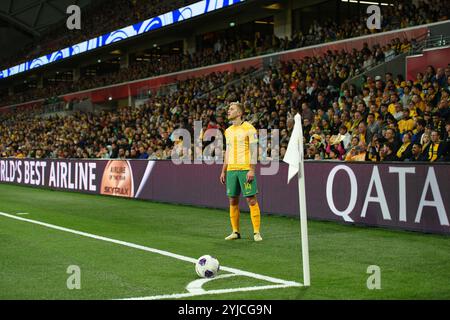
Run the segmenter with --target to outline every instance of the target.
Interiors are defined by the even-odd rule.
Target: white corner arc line
[[[0,216],[1,216],[46,227],[48,228],[78,235],[85,237],[112,243],[136,249],[154,253],[192,263],[196,263],[197,259],[173,253],[128,242],[105,237],[92,234],[46,223],[39,221],[16,216],[6,213],[0,212]],[[233,268],[221,266],[221,270],[226,271],[240,275],[278,284],[282,286],[302,286],[302,284],[292,281],[288,281],[268,276],[258,274]]]
[[[216,280],[230,277],[237,276],[237,274],[233,274],[230,274],[220,275],[213,278],[203,278],[197,279],[191,282],[186,286],[186,290],[191,293],[204,293],[207,291],[201,287],[208,282],[210,282]]]
[[[204,292],[198,293],[184,293],[174,294],[162,295],[143,297],[127,298],[123,299],[117,299],[120,300],[152,300],[173,299],[179,299],[191,297],[196,296],[207,295],[222,294],[238,292],[243,292],[264,290],[275,289],[279,289],[293,287],[301,287],[301,284],[294,285],[288,284],[280,284],[278,285],[270,285],[262,286],[246,287],[226,289],[208,290]]]

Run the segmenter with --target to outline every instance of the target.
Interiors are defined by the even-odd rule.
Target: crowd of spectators
[[[87,89],[128,81],[223,62],[249,57],[261,54],[302,47],[315,44],[369,34],[379,30],[368,30],[364,17],[356,16],[345,20],[338,24],[334,21],[326,21],[320,24],[316,21],[312,24],[307,32],[295,32],[291,38],[279,38],[274,35],[266,35],[256,32],[252,38],[241,37],[232,33],[221,33],[213,45],[198,48],[196,52],[191,54],[181,52],[177,54],[163,55],[150,61],[133,61],[128,68],[124,68],[112,73],[93,76],[82,76],[79,80],[71,82],[57,82],[52,85],[47,85],[42,88],[31,88],[26,91],[9,95],[7,91],[0,98],[2,105],[10,105]],[[67,40],[55,41],[56,35],[49,36],[53,43],[69,45],[115,28],[119,24],[136,22],[143,17],[166,11],[196,1],[182,0],[168,2],[155,0],[145,2],[132,0],[113,0],[113,4],[101,5],[99,10],[94,15],[86,15],[86,24],[81,30],[66,36]],[[394,29],[441,20],[448,19],[448,6],[437,0],[426,0],[415,3],[408,1],[400,1],[394,6],[385,7],[389,14],[383,15],[384,19],[381,31]],[[407,51],[415,45],[415,39],[395,39],[392,43],[371,50],[367,49],[362,69],[367,68],[381,62],[390,60],[398,53]],[[98,23],[98,21],[108,21],[108,23]]]
[[[18,94],[10,95],[6,92],[0,98],[0,104],[9,105],[57,96],[68,93],[130,81],[208,65],[250,57],[272,46],[266,42],[242,40],[237,34],[224,39],[218,39],[213,48],[207,48],[203,50],[199,50],[192,54],[175,54],[158,57],[158,63],[148,61],[132,62],[128,68],[123,68],[115,72],[89,77],[81,77],[78,81],[68,82],[61,82],[39,88],[34,88]],[[366,44],[360,52],[353,51],[354,59],[348,63],[352,69],[347,72],[347,67],[343,66],[345,77],[352,77],[358,74],[364,69],[379,63],[384,62],[401,53],[407,52],[414,43],[414,39],[410,40],[406,39],[394,38],[386,46],[374,45],[371,49]],[[273,35],[269,42],[276,47],[279,39]],[[257,32],[255,39],[261,36]]]
[[[310,26],[307,33],[298,33],[296,36],[301,46],[304,42],[309,45],[331,41],[346,39],[363,35],[367,35],[376,32],[382,32],[445,20],[449,18],[450,14],[449,7],[442,1],[436,0],[402,1],[395,1],[394,6],[382,6],[382,21],[380,30],[368,29],[366,25],[367,21],[367,17],[363,13],[343,20],[340,24],[330,20],[324,23],[320,23],[316,21]]]
[[[197,2],[199,0],[152,0],[148,1],[128,0],[111,0],[101,2],[93,7],[90,11],[82,15],[82,29],[69,32],[63,28],[55,28],[41,38],[36,46],[28,47],[21,53],[16,53],[11,57],[0,60],[0,70],[72,45],[141,21],[189,4]],[[396,1],[394,6],[383,7],[383,20],[380,30],[371,30],[366,27],[366,16],[358,15],[344,20],[340,23],[330,20],[320,23],[316,21],[309,27],[307,32],[296,32],[291,41],[284,39],[280,42],[280,48],[296,48],[314,44],[350,38],[375,32],[386,31],[418,25],[448,19],[449,15],[449,8],[444,1],[436,0],[420,0],[416,2],[407,0]],[[16,59],[21,56],[21,60]]]
[[[304,134],[307,139],[306,159],[322,159],[354,161],[450,161],[450,64],[445,68],[439,68],[435,69],[429,65],[425,73],[419,73],[414,81],[406,81],[400,76],[393,78],[392,74],[387,73],[384,78],[378,76],[374,78],[368,77],[358,94],[351,93],[352,88],[342,88],[339,97],[332,102],[326,110],[310,113],[308,105],[303,106],[310,117],[304,117]]]
[[[248,120],[258,129],[279,129],[280,143],[259,151],[260,160],[278,160],[284,157],[294,123],[293,118],[298,111],[303,115],[306,159],[358,161],[449,161],[449,143],[450,123],[449,118],[450,66],[435,69],[431,65],[413,81],[405,81],[400,74],[395,77],[390,73],[372,78],[367,76],[361,88],[351,85],[347,80],[364,69],[378,63],[388,61],[398,53],[405,52],[415,45],[414,40],[396,38],[385,46],[364,46],[362,50],[342,51],[329,51],[323,56],[306,57],[298,61],[278,62],[266,70],[262,76],[252,76],[254,70],[247,70],[237,73],[215,73],[199,78],[178,82],[176,91],[167,95],[154,95],[141,107],[122,107],[115,111],[95,113],[74,113],[46,118],[41,116],[42,108],[22,112],[0,113],[0,157],[63,158],[116,158],[169,159],[173,150],[191,158],[195,152],[191,149],[183,149],[182,143],[171,135],[176,128],[186,128],[193,135],[194,121],[202,121],[203,133],[211,127],[224,131],[227,126],[226,107],[232,101],[241,101],[245,107]],[[314,23],[306,34],[296,33],[290,40],[255,33],[254,39],[245,39],[233,34],[217,38],[214,45],[198,50],[192,54],[182,53],[158,57],[159,61],[135,62],[115,73],[88,78],[84,76],[75,82],[64,82],[12,96],[3,93],[2,103],[9,104],[56,96],[66,93],[222,62],[329,41],[356,36],[373,32],[362,26],[363,22],[354,17],[339,24],[328,22],[321,25]],[[383,30],[431,22],[448,17],[448,8],[437,0],[419,1],[417,6],[411,2],[401,1],[383,21]],[[148,10],[164,10],[163,1],[148,1]],[[143,2],[113,0],[135,8]],[[143,18],[135,15],[129,16],[124,8],[123,13],[131,20]],[[160,3],[156,9],[151,3]],[[135,12],[147,12],[141,8]],[[117,24],[126,21],[118,19]]]
[[[390,73],[373,78],[367,77],[361,89],[345,81],[361,64],[364,54],[355,50],[350,52],[329,51],[323,56],[306,57],[300,60],[276,63],[259,76],[253,76],[253,70],[246,70],[241,73],[218,73],[177,83],[177,91],[165,96],[154,95],[142,107],[123,107],[114,112],[107,112],[51,117],[47,119],[39,116],[30,117],[30,113],[16,113],[0,116],[0,155],[4,157],[69,158],[111,158],[170,159],[173,150],[189,158],[195,154],[194,149],[184,149],[182,141],[174,138],[172,134],[177,128],[185,128],[193,135],[194,121],[202,121],[203,134],[209,128],[224,130],[229,125],[226,118],[226,108],[231,101],[242,101],[249,121],[258,129],[278,129],[280,144],[269,145],[266,152],[260,148],[259,160],[278,160],[283,158],[294,126],[293,116],[298,112],[302,113],[306,159],[358,161],[450,161],[449,153],[450,113],[450,66],[435,69],[431,65],[413,81],[405,81],[400,74],[395,77]]]
[[[171,148],[174,144],[169,135],[175,128],[184,127],[193,129],[193,119],[203,120],[207,129],[206,119],[216,110],[214,103],[219,104],[219,98],[208,100],[200,98],[212,90],[220,88],[233,81],[254,71],[246,70],[240,73],[214,73],[202,78],[193,79],[178,83],[178,91],[171,95],[154,97],[142,107],[136,108],[128,107],[120,108],[115,112],[85,113],[78,112],[65,116],[51,116],[47,118],[41,116],[42,107],[15,112],[0,114],[0,156],[4,157],[61,158],[125,158],[148,157],[152,159],[165,159],[171,155]]]

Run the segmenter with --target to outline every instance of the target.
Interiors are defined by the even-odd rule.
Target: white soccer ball
[[[197,261],[195,265],[195,270],[199,277],[206,278],[212,278],[216,276],[220,268],[220,266],[219,261],[215,258],[209,255],[205,255],[200,257]]]

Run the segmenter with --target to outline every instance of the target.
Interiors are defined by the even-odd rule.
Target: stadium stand
[[[195,53],[182,53],[159,56],[148,61],[132,61],[129,67],[93,77],[85,76],[76,81],[66,82],[60,82],[42,89],[31,89],[19,92],[11,96],[6,93],[0,96],[2,105],[10,105],[87,89],[144,78],[157,75],[250,57],[257,55],[302,47],[369,34],[376,30],[369,30],[363,17],[354,17],[345,20],[340,24],[328,21],[320,25],[315,21],[309,28],[307,33],[298,32],[294,33],[291,39],[286,38],[281,39],[272,34],[262,35],[258,32],[247,38],[233,34],[217,33],[215,41],[209,46],[198,48]],[[55,41],[56,35],[49,36],[53,43],[57,43],[59,47],[46,48],[45,52],[49,52],[90,38],[136,21],[140,18],[155,15],[194,1],[174,1],[164,5],[159,1],[152,1],[144,6],[143,2],[115,0],[118,8],[122,8],[120,17],[114,17],[116,11],[107,10],[102,6],[94,13],[82,30],[70,34],[69,39],[62,41]],[[420,2],[416,5],[407,1],[402,1],[395,7],[388,7],[390,13],[384,22],[381,31],[391,30],[396,28],[417,25],[429,22],[444,20],[449,16],[448,9],[442,2],[432,0]],[[364,62],[361,68],[366,68],[382,62],[391,60],[396,54],[410,50],[416,39],[394,39],[391,44],[378,48],[364,49]],[[391,21],[397,17],[402,17],[401,21]],[[107,24],[98,22],[107,21]]]
[[[42,89],[37,88],[28,90],[19,94],[11,96],[2,96],[2,105],[14,104],[39,99],[56,96],[68,93],[130,81],[173,72],[205,66],[254,56],[254,53],[260,51],[257,47],[249,45],[247,41],[242,41],[236,37],[231,40],[222,40],[226,45],[221,46],[221,51],[215,51],[211,48],[200,50],[191,55],[180,54],[167,56],[163,56],[158,59],[158,64],[153,61],[136,62],[127,67],[116,72],[90,77],[85,77],[73,82],[60,82],[53,86],[47,86]],[[404,44],[409,43],[408,39],[401,40],[398,38],[392,40],[390,44],[382,47],[376,46],[370,49],[367,47],[363,49],[358,57],[354,56],[354,61],[359,67],[344,73],[348,77],[354,76],[358,71],[356,70],[371,66],[384,61],[384,57],[391,56],[393,57],[409,49],[409,46]]]
[[[83,16],[83,30],[67,33],[59,28],[39,40],[38,48],[30,51],[31,47],[19,54],[7,59],[0,60],[0,67],[6,67],[14,65],[34,57],[49,53],[68,46],[93,38],[97,36],[132,24],[147,18],[156,16],[182,6],[197,2],[197,0],[177,0],[167,1],[155,0],[149,1],[125,0],[115,0],[102,3],[94,9],[92,13]],[[275,50],[285,50],[332,41],[346,39],[372,33],[377,31],[367,29],[365,20],[363,16],[347,18],[339,24],[330,20],[320,25],[316,20],[310,27],[307,33],[298,32],[293,35],[292,39],[261,39],[261,47],[255,48],[260,53]],[[416,4],[406,0],[398,1],[396,7],[388,7],[386,17],[383,21],[382,29],[377,32],[380,32],[413,26],[448,19],[449,15],[449,9],[444,2],[437,0],[420,1]],[[262,44],[273,42],[261,51]],[[17,56],[22,57],[17,61]]]
[[[420,159],[426,161],[449,161],[450,105],[450,81],[441,86],[435,79],[438,73],[426,73],[413,82],[393,79],[391,74],[367,79],[362,90],[347,85],[335,70],[336,62],[343,58],[351,59],[351,54],[331,54],[327,57],[309,58],[295,62],[279,63],[266,72],[261,79],[253,78],[251,70],[246,71],[247,77],[240,74],[213,74],[200,79],[194,79],[178,83],[179,90],[170,96],[152,98],[141,108],[124,107],[115,112],[102,112],[98,114],[75,113],[65,117],[56,116],[44,119],[37,115],[31,116],[30,111],[15,114],[3,115],[0,127],[1,137],[0,152],[3,157],[98,158],[134,158],[169,159],[173,147],[180,141],[172,141],[171,134],[175,128],[186,128],[192,132],[194,120],[202,120],[203,129],[216,128],[224,130],[226,121],[225,106],[230,101],[241,99],[251,117],[247,119],[257,128],[280,129],[280,144],[279,157],[283,158],[293,127],[293,115],[301,110],[304,120],[304,133],[306,141],[306,158],[318,160],[323,159],[354,161],[415,161],[412,149],[415,144],[419,144],[422,150]],[[208,94],[208,86],[224,88],[220,95]],[[240,85],[225,87],[228,81],[239,77],[243,78]],[[450,67],[444,71],[449,79]],[[277,150],[269,150],[269,154],[275,155]]]
[[[225,107],[230,101],[241,100],[251,116],[248,120],[257,128],[280,129],[280,150],[269,150],[271,159],[283,158],[293,127],[293,115],[300,110],[304,119],[307,158],[354,161],[401,161],[412,160],[436,161],[449,160],[448,136],[449,132],[449,101],[450,67],[434,70],[432,66],[417,75],[416,81],[405,81],[401,76],[393,77],[391,73],[367,78],[361,88],[346,81],[364,69],[389,61],[398,54],[408,52],[414,45],[414,39],[396,38],[386,45],[364,46],[362,50],[342,51],[330,50],[323,56],[307,57],[301,60],[274,63],[262,75],[249,69],[239,73],[214,73],[204,77],[177,82],[177,91],[170,94],[150,97],[143,107],[121,107],[114,111],[87,114],[76,112],[66,116],[42,117],[45,106],[38,106],[34,110],[14,111],[0,114],[0,153],[1,157],[72,158],[134,158],[169,159],[173,148],[180,148],[180,143],[170,138],[173,130],[183,127],[192,130],[194,120],[202,120],[204,128],[224,128],[226,124]],[[158,61],[134,62],[118,71],[30,90],[13,95],[3,90],[2,104],[7,105],[48,97],[58,103],[57,95],[223,62],[345,38],[368,34],[370,30],[362,26],[366,22],[355,18],[341,23],[312,24],[307,35],[297,33],[290,39],[280,39],[273,35],[254,34],[254,39],[243,39],[233,35],[215,39],[214,46],[199,49],[193,54],[180,53],[160,57]],[[422,1],[416,6],[405,1],[394,7],[383,30],[441,20],[448,17],[448,8],[436,1]],[[421,149],[420,158],[416,157],[418,144]],[[183,150],[192,157],[192,150]],[[88,35],[100,32],[97,28]],[[228,82],[238,80],[234,86]],[[155,10],[166,10],[162,6]]]
[[[91,10],[82,15],[82,22],[83,28],[69,33],[64,27],[56,26],[50,29],[48,33],[28,46],[22,51],[8,58],[4,58],[0,60],[0,70],[52,52],[95,37],[132,24],[145,19],[156,16],[182,6],[197,2],[199,0],[172,0],[168,1],[154,0],[148,1],[126,0],[114,0],[110,1],[104,1],[99,4],[92,7]],[[16,57],[20,57],[19,61]]]

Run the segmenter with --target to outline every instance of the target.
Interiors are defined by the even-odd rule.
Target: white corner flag
[[[295,117],[295,123],[283,161],[289,164],[288,173],[288,182],[298,173],[299,206],[300,210],[300,224],[302,248],[302,254],[304,286],[310,286],[309,250],[308,247],[307,216],[305,186],[304,163],[303,133],[301,120],[301,116],[297,113]]]

